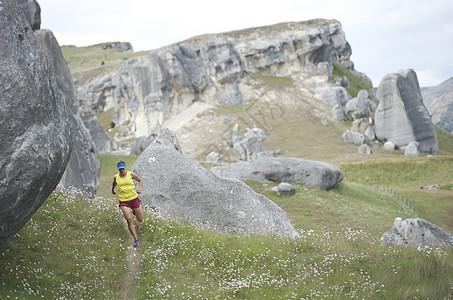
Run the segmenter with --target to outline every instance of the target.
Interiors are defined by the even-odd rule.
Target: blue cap
[[[117,166],[118,171],[119,169],[123,169],[124,168],[125,169],[126,168],[126,164],[124,163],[118,163]]]

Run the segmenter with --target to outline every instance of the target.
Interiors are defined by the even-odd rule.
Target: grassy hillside
[[[381,158],[364,162],[340,165],[346,177],[335,191],[329,192],[308,188],[295,183],[296,195],[291,197],[279,197],[270,189],[277,184],[264,184],[251,181],[247,182],[252,188],[270,198],[283,208],[301,235],[300,241],[274,237],[221,234],[163,220],[152,211],[145,208],[145,222],[139,224],[142,242],[140,272],[135,299],[191,299],[195,298],[220,299],[363,299],[447,299],[452,296],[453,276],[453,250],[389,248],[379,246],[379,237],[390,228],[395,217],[412,218],[415,213],[394,196],[370,185],[386,185],[406,195],[421,213],[423,218],[452,231],[453,190],[439,190],[435,193],[445,192],[445,196],[432,194],[421,197],[428,191],[420,188],[426,184],[453,184],[453,158],[443,156],[424,158]],[[130,168],[137,157],[101,155],[101,183],[97,197],[92,201],[80,200],[70,192],[55,192],[32,219],[19,233],[0,257],[0,295],[21,298],[97,298],[115,298],[125,265],[126,246],[130,246],[129,236],[114,200],[110,195],[112,178],[117,160],[124,158]]]
[[[76,85],[82,85],[87,83],[97,77],[101,78],[111,72],[117,69],[126,60],[146,55],[148,51],[128,53],[118,49],[104,49],[101,47],[105,44],[97,44],[90,46],[84,47],[66,46],[62,46],[61,49],[63,55],[74,79],[76,81]]]

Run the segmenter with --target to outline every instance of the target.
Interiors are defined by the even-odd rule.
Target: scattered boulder
[[[211,152],[207,155],[206,160],[207,162],[216,163],[221,163],[221,158],[219,153],[214,151],[212,152]]]
[[[100,159],[96,147],[92,138],[82,119],[78,113],[73,80],[69,70],[61,52],[60,46],[53,34],[50,30],[43,29],[35,31],[36,37],[42,48],[53,65],[55,72],[58,86],[63,93],[65,103],[69,109],[69,115],[71,123],[71,136],[73,140],[73,146],[65,172],[61,178],[61,182],[64,187],[75,187],[80,191],[85,192],[90,195],[94,195],[99,184],[100,168]]]
[[[397,148],[402,148],[411,142],[416,141],[420,143],[420,151],[432,154],[438,154],[438,146],[437,135],[428,113],[423,102],[416,73],[411,69],[399,71],[397,74],[391,74],[387,75],[382,79],[377,91],[377,96],[380,102],[375,113],[375,122],[376,136],[381,142],[392,141]]]
[[[372,154],[372,150],[371,149],[368,145],[364,144],[364,145],[359,146],[358,151],[360,154],[366,155],[370,155]]]
[[[414,218],[402,220],[400,217],[394,219],[393,227],[381,236],[381,245],[386,246],[399,246],[429,248],[439,248],[444,247],[453,248],[453,234],[446,230],[425,220],[418,218]]]
[[[284,182],[282,182],[277,186],[272,188],[272,190],[276,191],[277,195],[280,196],[290,196],[294,195],[296,190],[294,186],[288,183]]]
[[[331,115],[335,120],[344,121],[348,120],[348,118],[345,113],[344,107],[338,104],[337,104],[333,106],[331,110]]]
[[[384,150],[391,151],[395,150],[395,146],[393,142],[389,141],[388,141],[384,143],[383,148]]]
[[[239,160],[246,161],[266,157],[276,157],[277,155],[276,151],[266,150],[265,148],[260,142],[265,140],[267,138],[263,130],[256,128],[247,128],[247,138],[242,138],[238,136],[234,135],[232,141],[225,144],[232,145],[234,152],[239,159]]]
[[[370,118],[371,114],[371,110],[369,104],[367,100],[368,92],[365,90],[360,90],[356,98],[354,98],[347,102],[345,106],[345,113],[348,117],[351,120],[355,120],[364,118],[366,119]]]
[[[347,131],[342,134],[342,137],[345,142],[354,144],[359,146],[365,144],[371,145],[371,142],[367,136],[361,133],[357,132],[353,132]]]
[[[143,204],[154,207],[163,217],[183,221],[217,231],[244,234],[252,234],[275,235],[294,238],[299,236],[282,209],[269,199],[255,192],[243,182],[233,179],[221,178],[199,164],[183,156],[177,149],[180,145],[169,134],[159,135],[156,139],[139,157],[131,169],[140,176],[144,182],[140,198]]]
[[[263,182],[294,182],[303,184],[303,185],[324,190],[330,190],[343,179],[343,174],[340,169],[332,165],[323,162],[306,160],[296,158],[284,157],[269,157],[255,160],[235,163],[224,167],[216,167],[209,169],[219,176],[244,180],[248,179]]]
[[[0,171],[2,175],[0,187],[0,252],[31,217],[55,188],[61,179],[69,159],[71,149],[70,122],[63,96],[56,82],[54,71],[36,38],[29,23],[15,1],[11,0],[2,0],[0,4],[0,35],[4,42],[0,43],[0,128],[0,154]]]
[[[249,138],[256,137],[258,142],[262,142],[262,141],[266,140],[267,137],[263,130],[259,128],[246,128],[247,133],[247,137]]]
[[[376,136],[375,135],[375,130],[374,125],[372,125],[370,124],[367,128],[364,133],[369,139],[370,141],[375,140]]]
[[[419,152],[420,144],[420,143],[414,141],[412,142],[411,142],[405,147],[405,151],[404,155],[407,156],[413,156],[417,157],[420,156],[420,150]]]
[[[352,127],[351,130],[353,132],[358,132],[364,134],[370,125],[370,123],[368,119],[361,118],[353,121]]]

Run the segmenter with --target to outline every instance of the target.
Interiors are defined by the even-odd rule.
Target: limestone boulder
[[[0,171],[2,175],[0,182],[0,252],[36,211],[57,185],[63,174],[69,159],[71,149],[70,124],[68,113],[61,90],[57,86],[54,70],[38,42],[29,23],[15,1],[11,0],[2,0],[0,4],[0,35],[4,42],[0,43],[0,129],[0,140]]]
[[[391,151],[395,150],[395,145],[390,141],[388,141],[384,143],[383,148],[384,150]]]
[[[355,132],[347,131],[342,134],[342,137],[345,142],[354,144],[359,146],[365,144],[371,145],[371,142],[367,136],[361,133],[357,132]]]
[[[407,70],[402,70],[397,73],[386,75],[381,81],[377,91],[377,96],[380,102],[376,110],[375,117],[375,124],[376,136],[381,142],[392,141],[397,148],[403,148],[413,141],[420,142],[420,151],[432,154],[437,154],[439,149],[436,131],[424,104],[422,98],[416,73],[411,69]]]
[[[394,221],[393,227],[381,236],[381,245],[388,246],[399,246],[429,248],[440,248],[442,247],[453,248],[453,234],[450,232],[438,226],[420,218],[412,218],[403,220],[402,218],[396,218]]]
[[[420,156],[420,150],[419,152],[420,147],[420,143],[413,141],[414,142],[410,142],[405,148],[404,151],[405,151],[404,155],[407,156],[413,156],[417,157]]]
[[[280,196],[290,196],[294,195],[296,190],[294,186],[289,183],[282,182],[277,186],[271,189],[275,191],[276,191],[277,195]]]
[[[40,29],[41,23],[41,10],[39,5],[37,1],[33,0],[17,0],[17,3],[24,13],[27,19],[27,20],[31,26],[33,31],[38,30]]]
[[[71,127],[71,136],[73,140],[73,146],[68,164],[62,177],[61,182],[64,187],[74,187],[90,195],[94,195],[99,184],[100,168],[100,159],[97,151],[96,146],[77,109],[77,102],[72,77],[61,52],[59,44],[51,31],[44,29],[35,32],[36,38],[52,64],[55,72],[58,86],[63,93],[64,100],[68,108]]]
[[[132,167],[132,171],[138,174],[144,182],[140,197],[142,204],[152,206],[165,218],[187,222],[212,230],[243,234],[251,234],[274,235],[295,238],[298,234],[281,208],[267,198],[255,192],[241,181],[219,177],[209,170],[204,168],[198,163],[187,158],[178,151],[173,139],[160,136],[156,138],[160,143],[154,141],[139,157]]]
[[[316,188],[323,190],[330,190],[343,179],[343,172],[338,168],[332,165],[323,162],[306,160],[302,159],[286,157],[270,157],[254,160],[235,163],[228,166],[211,168],[211,171],[221,177],[233,178],[241,180],[249,179],[261,182],[291,182],[300,183],[306,186]]]

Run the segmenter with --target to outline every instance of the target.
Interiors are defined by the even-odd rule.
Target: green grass
[[[117,49],[102,49],[103,43],[85,47],[63,46],[60,48],[74,79],[78,83],[75,85],[83,85],[98,77],[100,78],[117,69],[127,60],[147,55],[148,51],[128,53]]]
[[[348,93],[353,97],[356,97],[359,91],[363,89],[367,91],[372,88],[372,85],[368,83],[368,82],[357,76],[352,74],[349,70],[337,63],[333,63],[334,68],[332,74],[333,79],[335,80],[341,78],[345,75],[349,80],[349,88],[347,88]]]
[[[44,203],[36,213],[9,244],[0,256],[0,299],[36,299],[40,298],[51,299],[111,299],[115,297],[119,281],[125,269],[126,263],[126,248],[127,234],[114,199],[97,198],[90,202],[78,198],[76,194],[66,191],[55,191]]]
[[[368,186],[373,177],[366,175],[377,167],[379,176],[386,183],[394,182],[401,185],[399,193],[412,192],[427,176],[448,181],[451,176],[446,173],[435,175],[435,169],[441,166],[451,167],[451,158],[442,156],[429,158],[401,158],[383,159],[367,163],[344,165],[345,179],[333,192],[322,191],[295,184],[296,196],[279,198],[271,189],[276,183],[265,184],[251,181],[246,181],[253,189],[267,196],[283,208],[302,238],[294,240],[269,236],[244,236],[218,233],[164,220],[145,207],[145,220],[140,226],[142,246],[141,269],[134,299],[329,299],[447,299],[452,296],[453,272],[453,250],[424,250],[380,247],[379,239],[383,232],[389,230],[395,217],[413,217],[413,213],[394,197]],[[129,237],[114,201],[110,196],[112,176],[116,173],[116,162],[122,158],[131,168],[137,157],[101,155],[101,184],[94,202],[80,200],[71,194],[54,193],[8,246],[5,252],[0,258],[0,295],[28,299],[42,295],[46,298],[116,298],[118,282],[125,267],[125,249]],[[441,210],[434,209],[420,193],[406,195],[418,206],[426,220],[449,220],[441,212],[453,208],[447,197]],[[400,177],[405,171],[414,174],[409,177]],[[394,163],[394,169],[386,165]]]

